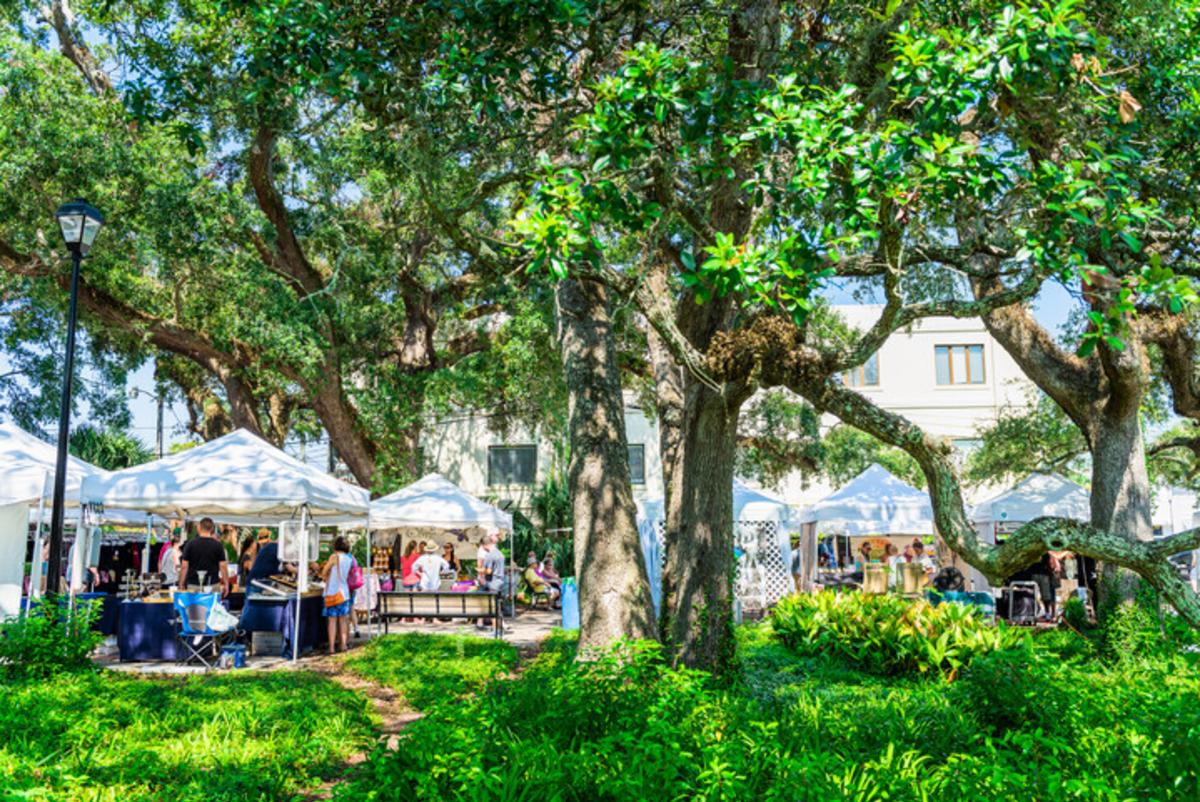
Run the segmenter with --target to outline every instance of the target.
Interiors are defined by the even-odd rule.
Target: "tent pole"
[[[40,585],[43,569],[43,562],[41,557],[43,530],[43,522],[45,507],[45,496],[44,491],[39,495],[38,506],[38,519],[36,524],[33,557],[31,561],[30,578],[30,588],[26,597],[25,612],[27,618],[31,608],[32,598],[41,596]]]
[[[371,581],[373,574],[372,543],[372,532],[370,528],[370,522],[368,517],[366,532],[367,545],[366,543],[366,555],[367,567],[364,573],[365,577],[364,587],[361,589],[366,593],[367,611],[367,624],[368,640],[374,637],[371,599],[370,595]]]
[[[307,505],[303,505],[301,509],[298,563],[296,600],[295,623],[293,635],[293,662],[298,660],[301,621],[302,589],[307,583],[308,574],[307,545]]]
[[[143,551],[142,558],[141,573],[144,575],[149,573],[150,553],[153,546],[153,513],[147,518],[147,534],[146,543]]]

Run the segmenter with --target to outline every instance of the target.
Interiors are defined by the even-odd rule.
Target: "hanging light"
[[[57,211],[56,216],[66,245],[73,255],[86,256],[104,222],[103,215],[80,197],[64,204]]]

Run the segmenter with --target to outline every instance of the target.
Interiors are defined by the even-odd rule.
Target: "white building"
[[[1033,387],[1007,353],[991,338],[979,319],[932,318],[918,322],[909,330],[894,334],[866,364],[845,377],[850,384],[884,408],[902,414],[935,435],[947,437],[965,449],[977,439],[978,430],[993,423],[1006,407],[1025,406],[1033,396]],[[548,476],[564,467],[554,445],[528,431],[516,430],[504,435],[492,431],[487,416],[466,414],[429,425],[423,445],[426,463],[470,493],[527,508],[533,489]],[[657,425],[633,404],[627,406],[626,421],[635,496],[655,498],[663,494]],[[832,489],[814,482],[805,487],[798,476],[785,480],[777,490],[792,505],[808,504]],[[852,327],[865,328],[873,324],[882,307],[868,305],[836,306]]]

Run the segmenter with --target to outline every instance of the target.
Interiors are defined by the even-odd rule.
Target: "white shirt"
[[[450,567],[446,560],[438,554],[424,554],[415,561],[412,571],[420,578],[418,588],[422,591],[430,591],[437,590],[440,586],[440,576],[442,572],[449,571]]]

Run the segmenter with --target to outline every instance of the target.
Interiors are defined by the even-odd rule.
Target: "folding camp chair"
[[[1036,626],[1039,595],[1037,584],[1033,582],[1021,581],[1015,581],[1009,583],[1006,587],[1009,603],[1009,622],[1015,625]]]
[[[215,666],[222,646],[236,641],[238,634],[237,628],[218,633],[208,627],[208,617],[214,605],[219,604],[218,593],[177,592],[172,599],[176,615],[174,620],[178,650],[179,662],[186,665],[198,660],[208,670]]]

